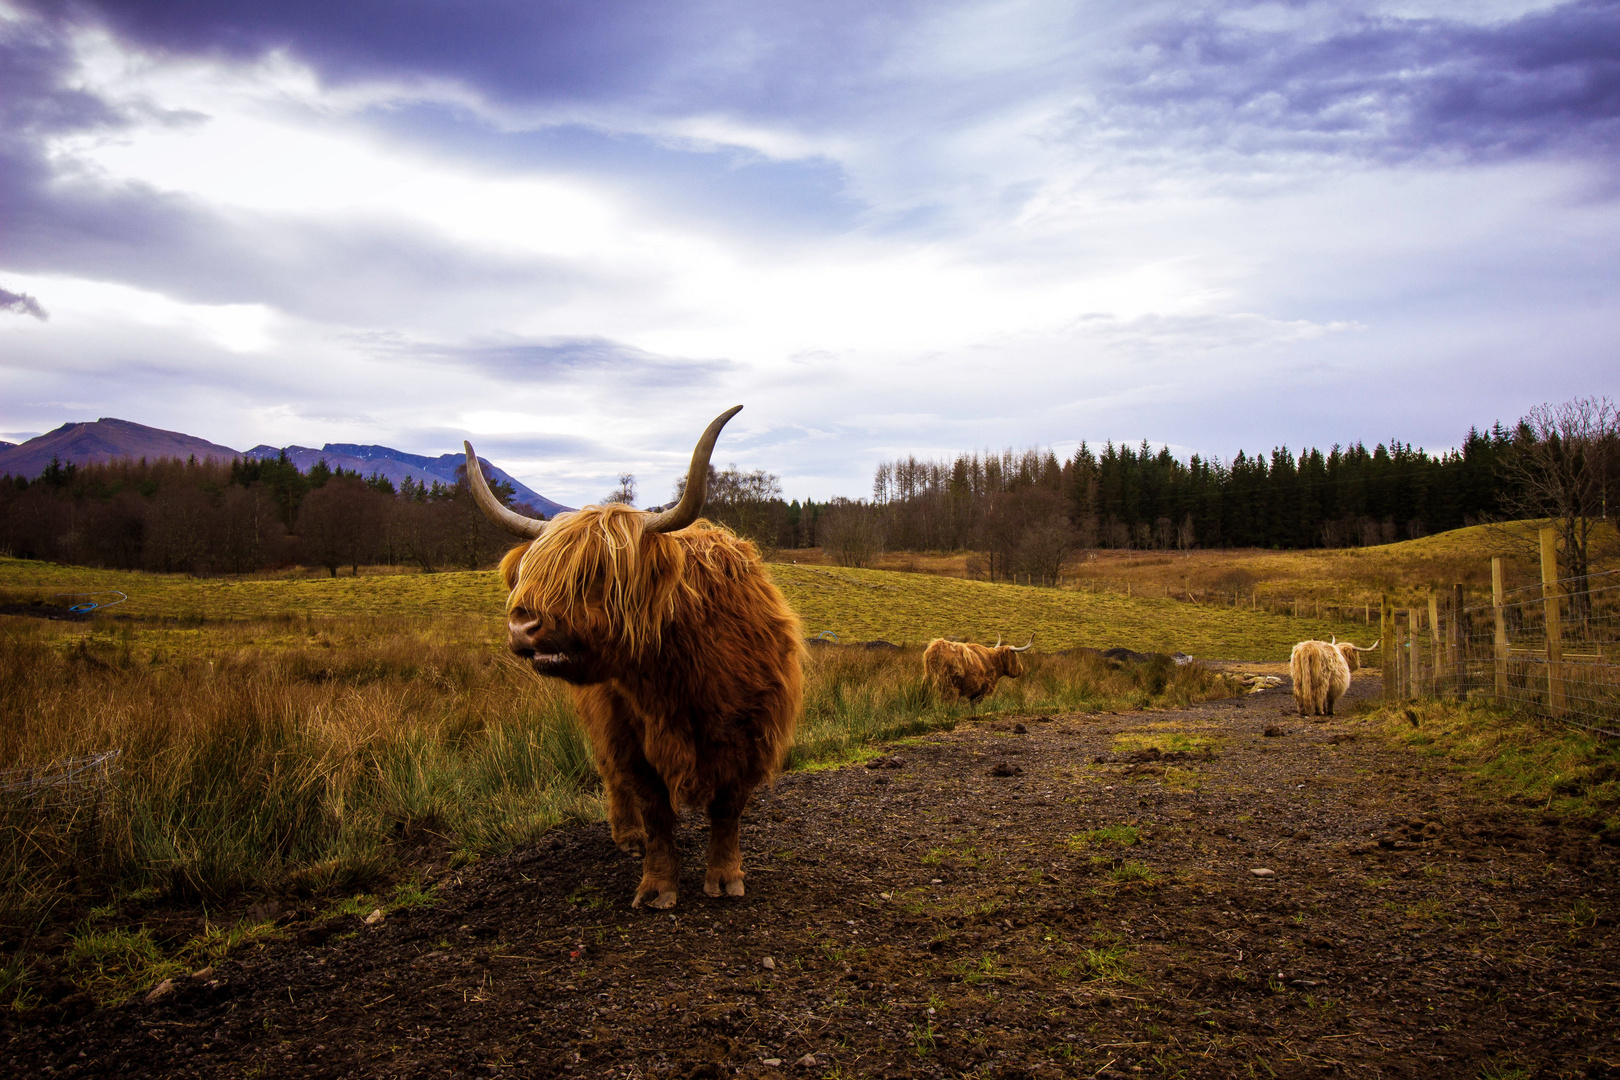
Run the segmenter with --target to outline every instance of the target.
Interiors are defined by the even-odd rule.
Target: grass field
[[[1490,558],[1505,555],[1508,588],[1539,582],[1539,570],[1535,552],[1536,534],[1545,521],[1524,521],[1464,528],[1414,540],[1366,548],[1301,550],[1227,549],[1172,551],[1094,550],[1076,554],[1064,569],[1065,583],[1069,588],[1105,590],[1145,597],[1168,597],[1229,604],[1231,597],[1254,598],[1261,607],[1299,600],[1354,607],[1372,606],[1374,622],[1380,597],[1388,591],[1403,608],[1423,599],[1430,588],[1448,588],[1456,582],[1483,593],[1490,589]],[[969,554],[893,552],[877,557],[874,568],[965,578]],[[1612,524],[1598,528],[1593,549],[1596,564],[1610,569],[1620,564],[1620,538]],[[787,552],[782,557],[823,568],[829,560],[818,550]]]
[[[0,605],[117,589],[130,598],[83,623],[0,615],[0,834],[0,926],[16,934],[64,912],[141,892],[202,900],[265,888],[317,895],[350,889],[392,873],[423,844],[458,860],[532,840],[561,821],[601,816],[593,771],[564,686],[538,678],[506,651],[501,588],[494,572],[211,581],[0,560]],[[846,637],[885,636],[911,644],[899,651],[819,646],[808,654],[806,703],[790,768],[860,758],[875,742],[954,725],[971,710],[942,700],[922,676],[919,642],[935,633],[985,629],[997,618],[1056,639],[1066,626],[1102,626],[1115,605],[1093,598],[930,577],[776,567],[785,588],[816,628],[835,627]],[[1116,671],[1092,656],[1031,655],[1028,675],[1003,685],[976,713],[1170,706],[1233,692],[1218,674],[1165,661]],[[111,783],[70,789],[32,786],[67,762],[110,751],[119,752]],[[1137,602],[1114,616],[1136,636],[1120,640],[1144,649],[1156,602]],[[1044,608],[1054,598],[1087,611]]]
[[[0,559],[0,605],[46,601],[58,594],[122,590],[129,600],[81,624],[0,615],[0,927],[0,949],[24,950],[42,925],[69,925],[86,950],[124,907],[142,897],[209,904],[243,890],[343,899],[386,880],[401,880],[418,857],[463,860],[533,839],[560,822],[602,816],[593,772],[563,687],[539,679],[505,652],[501,586],[493,572],[422,574],[387,571],[335,578],[292,574],[215,581]],[[932,572],[857,570],[787,562],[770,568],[811,634],[829,630],[845,643],[884,638],[903,649],[815,646],[807,662],[807,701],[790,767],[812,768],[869,755],[884,740],[955,725],[970,711],[941,700],[920,674],[920,644],[934,636],[1038,638],[1026,677],[1002,685],[976,714],[1140,709],[1228,695],[1232,688],[1205,668],[1159,662],[1115,671],[1091,656],[1057,654],[1075,645],[1187,652],[1203,657],[1276,662],[1299,638],[1333,633],[1366,640],[1363,626],[1118,593],[972,582]],[[66,761],[110,751],[120,754],[110,783],[61,799],[62,789],[28,785]],[[1495,753],[1487,723],[1445,728],[1438,716],[1418,735],[1465,757]],[[1354,556],[1262,553],[1255,558],[1306,560],[1297,577],[1345,587]],[[1537,759],[1531,734],[1520,731],[1525,797],[1538,797],[1562,762]],[[1476,538],[1418,540],[1413,559],[1474,558]],[[0,960],[0,999],[30,1001],[22,961]],[[228,948],[206,934],[186,948]],[[1139,571],[1164,574],[1152,555]]]
[[[1176,600],[971,581],[933,574],[774,563],[770,571],[811,634],[830,630],[842,643],[877,639],[919,646],[934,637],[955,636],[991,642],[999,635],[1022,642],[1035,633],[1039,652],[1084,646],[1187,653],[1207,658],[1278,660],[1303,636],[1367,638],[1367,627],[1356,621],[1291,617],[1240,608],[1187,605]],[[423,574],[364,574],[360,577],[220,580],[85,568],[0,558],[0,603],[48,600],[57,593],[121,589],[130,598],[106,614],[115,621],[132,625],[139,647],[154,633],[171,640],[177,624],[192,624],[195,641],[187,648],[206,651],[213,636],[206,624],[247,620],[296,620],[355,617],[484,618],[495,633],[505,594],[494,571]]]

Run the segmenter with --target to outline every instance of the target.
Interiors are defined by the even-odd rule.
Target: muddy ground
[[[155,1001],[87,1012],[81,998],[4,1021],[0,1073],[16,1076],[607,1077],[839,1077],[1620,1076],[1620,917],[1615,850],[1592,841],[1589,824],[1545,819],[1532,808],[1490,804],[1437,762],[1382,742],[1367,721],[1298,719],[1285,689],[1176,711],[996,719],[896,746],[879,765],[788,775],[752,806],[744,828],[748,896],[713,900],[701,893],[703,830],[688,821],[683,896],[670,913],[630,909],[638,871],[597,824],[560,829],[549,842],[441,876],[435,905],[399,911],[376,925],[291,910],[284,937],[247,949]],[[1158,737],[1158,757],[1133,736]]]

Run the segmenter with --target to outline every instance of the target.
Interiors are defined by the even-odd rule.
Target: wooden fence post
[[[1545,649],[1548,674],[1548,712],[1555,716],[1561,715],[1565,708],[1565,697],[1561,653],[1561,630],[1556,542],[1556,530],[1549,526],[1540,531],[1541,568],[1545,617]]]
[[[1493,556],[1492,561],[1492,582],[1494,625],[1494,680],[1495,696],[1498,703],[1506,704],[1508,691],[1507,677],[1509,652],[1504,605],[1503,561],[1501,556]]]
[[[1421,627],[1421,611],[1416,607],[1407,609],[1407,647],[1403,655],[1406,659],[1407,675],[1406,697],[1415,699],[1422,697],[1423,661],[1421,654],[1419,631]]]
[[[1381,665],[1383,696],[1386,700],[1394,701],[1399,697],[1397,651],[1394,639],[1394,630],[1393,607],[1389,596],[1386,592],[1381,598],[1380,633],[1382,640],[1380,661]]]
[[[1464,586],[1460,583],[1455,583],[1453,587],[1452,621],[1453,685],[1455,695],[1458,701],[1466,701],[1468,694],[1467,650],[1467,635],[1464,620],[1464,605],[1465,601]]]
[[[1450,669],[1450,665],[1441,658],[1446,645],[1440,633],[1440,597],[1434,595],[1434,588],[1429,587],[1429,650],[1434,656],[1434,697],[1440,698],[1440,672]]]

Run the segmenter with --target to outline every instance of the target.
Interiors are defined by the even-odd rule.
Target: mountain
[[[431,486],[434,482],[455,484],[456,468],[465,461],[464,454],[450,453],[435,457],[411,454],[383,446],[329,443],[319,450],[295,445],[282,448],[261,444],[245,452],[244,456],[251,458],[276,458],[283,452],[300,471],[306,472],[322,459],[329,467],[357,472],[365,478],[378,473],[398,486],[407,476],[414,482]],[[509,482],[515,490],[514,503],[525,504],[547,518],[572,509],[538,494],[481,456],[479,460],[493,480]]]
[[[161,458],[188,458],[230,460],[240,456],[236,450],[195,437],[114,418],[101,418],[94,422],[70,423],[16,446],[0,449],[0,475],[35,477],[45,469],[54,456],[64,463],[84,464],[124,458],[155,460]]]
[[[240,457],[273,459],[285,450],[290,460],[304,473],[324,457],[329,467],[355,471],[366,477],[379,472],[397,485],[408,476],[417,483],[455,483],[455,468],[465,460],[461,453],[448,453],[434,458],[376,445],[329,443],[320,450],[297,446],[282,448],[260,445],[245,453],[192,436],[113,418],[102,418],[92,423],[71,423],[18,445],[0,442],[0,474],[36,478],[55,457],[64,463],[84,464],[123,458],[186,458],[230,460]],[[572,509],[540,495],[480,457],[491,477],[513,484],[516,504],[525,504],[547,518]]]

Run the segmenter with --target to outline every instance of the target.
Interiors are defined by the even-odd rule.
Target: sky
[[[462,438],[539,492],[573,506],[600,499],[633,471],[642,504],[664,501],[708,420],[738,403],[714,461],[778,474],[788,498],[868,495],[875,464],[900,455],[1146,440],[1186,457],[1398,439],[1437,450],[1458,445],[1471,426],[1512,421],[1537,404],[1620,391],[1620,2],[1217,3],[843,0],[489,0],[473,5],[424,0],[0,0],[0,439],[17,442],[65,423],[114,416],[235,446],[376,442],[423,455],[459,450]]]

